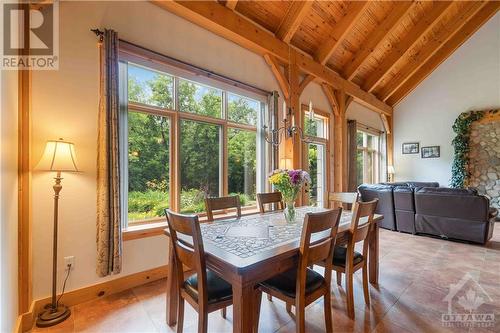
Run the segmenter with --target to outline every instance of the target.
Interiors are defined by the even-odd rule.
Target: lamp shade
[[[50,171],[67,172],[77,172],[79,171],[77,166],[75,150],[73,143],[64,141],[62,139],[58,140],[53,140],[47,141],[44,152],[36,168],[38,170]]]
[[[394,166],[390,165],[387,167],[387,173],[390,174],[395,174],[395,171]]]

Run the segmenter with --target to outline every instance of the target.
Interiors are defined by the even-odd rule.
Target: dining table
[[[233,332],[244,333],[253,331],[252,315],[254,307],[252,294],[256,285],[263,281],[297,266],[298,262],[299,249],[303,223],[306,213],[325,211],[323,207],[303,206],[296,209],[296,218],[294,223],[287,222],[282,211],[277,211],[209,222],[200,223],[205,254],[206,266],[232,285],[233,297]],[[178,283],[175,272],[176,261],[174,257],[172,242],[169,242],[169,254],[166,302],[166,321],[169,326],[174,326],[177,320],[178,300]],[[379,258],[379,231],[378,222],[383,219],[383,215],[375,214],[369,236],[368,264],[369,268],[369,280],[371,284],[378,284]],[[336,239],[336,245],[346,245],[350,238],[350,224],[352,217],[352,212],[347,210],[342,212]],[[367,219],[360,219],[360,224],[366,223]],[[166,228],[164,234],[169,238],[169,232]]]

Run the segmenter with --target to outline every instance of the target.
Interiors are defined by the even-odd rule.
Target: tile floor
[[[486,247],[381,230],[381,241],[380,282],[378,287],[370,286],[371,304],[368,308],[364,303],[360,275],[355,275],[355,320],[350,320],[345,313],[344,289],[333,282],[332,299],[334,332],[500,332],[500,224],[497,223],[494,237]],[[166,280],[161,280],[100,299],[73,306],[71,318],[58,326],[47,329],[34,328],[32,332],[175,332],[165,324],[165,300]],[[471,313],[494,314],[493,327],[443,327],[442,315],[448,313],[448,303],[443,299],[450,293],[450,284],[457,284],[467,273],[480,283],[464,279],[465,283],[453,298],[451,305],[453,313],[470,313],[465,310],[481,304]],[[263,296],[259,332],[295,332],[294,318],[286,312],[284,304],[278,300],[270,302]],[[323,301],[319,300],[306,309],[306,332],[324,332]],[[227,320],[222,319],[218,311],[209,315],[209,332],[232,332],[232,311],[229,307]],[[197,314],[186,302],[184,332],[197,332]]]

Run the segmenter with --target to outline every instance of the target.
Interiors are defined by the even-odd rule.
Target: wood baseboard
[[[62,298],[61,302],[70,307],[79,304],[113,294],[167,277],[168,267],[167,265],[125,276],[112,280],[82,288],[67,292]],[[24,313],[18,317],[14,333],[23,333],[29,331],[32,327],[36,317],[39,312],[45,305],[51,301],[50,297],[33,301],[28,312]]]

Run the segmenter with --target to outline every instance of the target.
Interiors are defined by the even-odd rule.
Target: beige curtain
[[[120,212],[119,145],[119,134],[118,117],[119,111],[118,88],[118,40],[117,33],[112,30],[106,30],[99,43],[100,61],[100,81],[98,127],[97,179],[97,234],[96,238],[97,248],[97,265],[96,272],[100,277],[120,273],[122,264],[122,236]]]
[[[348,192],[356,192],[358,184],[357,183],[357,140],[356,142],[357,134],[357,124],[356,120],[348,120],[347,128],[348,144]]]

